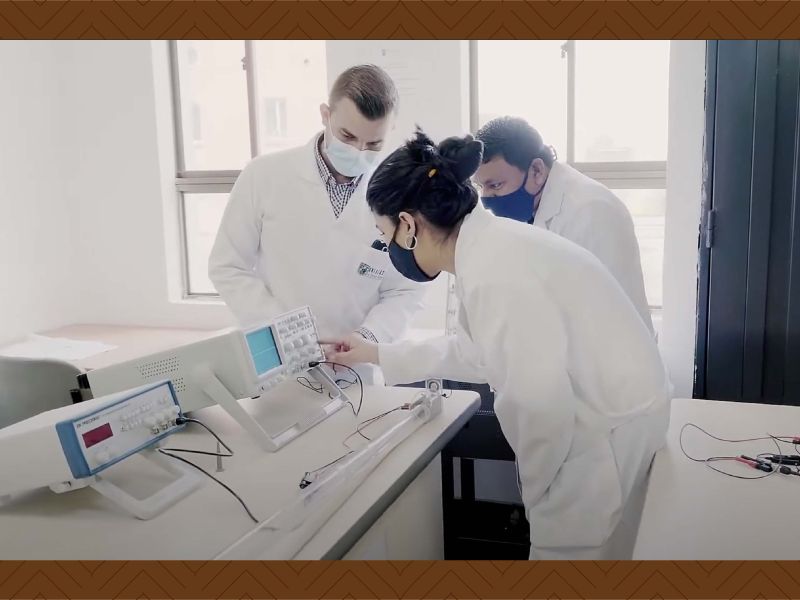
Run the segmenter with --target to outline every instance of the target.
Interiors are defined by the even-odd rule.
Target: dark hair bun
[[[469,180],[479,167],[482,161],[483,143],[470,136],[449,138],[437,146],[418,126],[415,134],[407,143],[396,150],[380,164],[372,175],[367,190],[367,203],[375,214],[391,217],[396,224],[400,212],[405,211],[421,214],[434,226],[448,233],[478,204],[478,192]]]
[[[439,144],[438,149],[440,155],[449,162],[454,174],[459,182],[463,182],[472,177],[481,165],[483,153],[483,144],[480,140],[475,140],[471,134],[464,137],[451,137],[444,140]]]
[[[411,159],[423,166],[436,162],[436,157],[438,151],[435,143],[417,126],[415,133],[412,139],[407,142],[406,147]]]

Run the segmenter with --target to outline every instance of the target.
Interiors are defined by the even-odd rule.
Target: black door
[[[708,44],[707,67],[705,169],[702,233],[700,240],[700,267],[695,397],[784,404],[800,404],[800,216],[796,214],[798,187],[798,130],[800,79],[800,41],[721,41]]]

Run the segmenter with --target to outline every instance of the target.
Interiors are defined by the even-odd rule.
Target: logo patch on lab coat
[[[376,268],[366,263],[361,262],[357,270],[359,275],[369,278],[376,279],[382,279],[385,274],[385,270]]]

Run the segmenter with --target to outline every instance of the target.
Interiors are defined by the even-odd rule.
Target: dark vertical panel
[[[798,150],[798,143],[797,128],[795,124],[795,136],[793,150],[794,159],[791,170],[791,228],[787,318],[786,329],[784,395],[785,403],[800,404],[800,207],[798,201],[799,186],[798,175],[800,171],[800,154]],[[793,82],[795,92],[797,95],[797,80]],[[797,107],[797,96],[794,103]]]
[[[775,131],[778,54],[778,41],[761,41],[757,47],[752,155],[752,177],[750,193],[748,252],[746,276],[746,301],[743,344],[742,400],[759,400],[762,396],[763,367],[769,254],[770,208],[772,197],[774,137]]]
[[[756,52],[757,42],[732,42],[724,41],[719,43],[718,51],[712,207],[716,214],[714,244],[711,249],[708,313],[707,371],[706,393],[709,397],[722,400],[741,398],[742,390],[744,323],[746,301],[747,245],[742,242],[748,238],[753,134]]]
[[[455,529],[454,474],[454,457],[445,447],[440,456],[441,463],[442,485],[443,531],[444,543],[444,554],[445,558],[452,557],[455,549],[454,544],[456,533]]]
[[[798,82],[800,78],[800,41],[781,41],[779,47],[775,138],[772,175],[773,179],[773,194],[771,206],[763,206],[761,210],[771,210],[767,300],[766,307],[763,391],[763,400],[772,403],[783,403],[784,393],[787,317],[789,302],[789,267],[791,260],[791,222],[794,180],[793,176],[798,132]]]
[[[707,42],[706,62],[705,132],[704,136],[701,233],[699,237],[697,324],[696,330],[695,370],[693,398],[706,398],[706,368],[707,356],[709,275],[710,251],[706,246],[705,230],[712,197],[713,185],[714,128],[716,109],[716,93],[718,41]]]
[[[718,42],[714,64],[709,51],[709,76],[705,181],[708,195],[703,209],[713,208],[715,216],[714,242],[710,252],[700,254],[696,396],[800,405],[800,204],[800,40],[775,42]]]

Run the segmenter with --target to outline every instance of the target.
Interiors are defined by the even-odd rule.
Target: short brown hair
[[[342,98],[346,97],[353,101],[363,116],[370,120],[380,119],[396,110],[398,102],[398,93],[394,83],[387,73],[379,67],[374,65],[357,65],[349,68],[339,75],[334,83],[329,96],[329,104],[332,108],[336,102]]]

